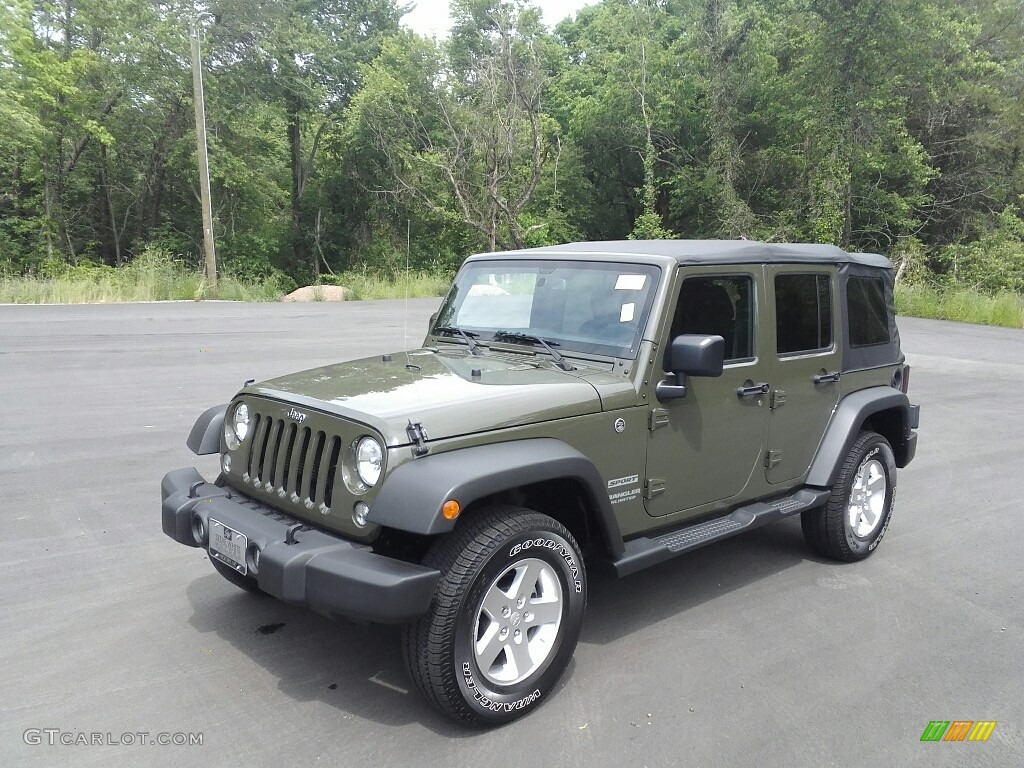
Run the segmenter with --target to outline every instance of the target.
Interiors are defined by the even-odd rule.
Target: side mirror
[[[668,351],[666,369],[676,374],[706,377],[717,377],[722,374],[724,362],[724,337],[715,335],[681,335],[673,338]]]
[[[676,382],[663,381],[658,383],[655,394],[660,402],[685,397],[687,392],[686,383],[686,376],[715,377],[721,376],[724,363],[724,337],[716,335],[679,335],[672,340],[666,355],[666,368],[672,372]]]

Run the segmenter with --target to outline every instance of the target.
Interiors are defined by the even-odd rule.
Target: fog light
[[[224,454],[221,459],[221,463],[222,471],[226,474],[230,474],[231,462],[231,458],[229,454]]]
[[[352,519],[355,525],[360,528],[366,527],[367,523],[367,518],[369,511],[369,507],[364,501],[359,501],[355,503],[353,510]]]
[[[260,550],[258,546],[252,543],[247,550],[247,563],[249,572],[254,576],[258,574],[260,558]]]
[[[202,519],[199,515],[194,515],[192,522],[192,533],[195,543],[200,546],[203,546],[205,542],[205,525]]]

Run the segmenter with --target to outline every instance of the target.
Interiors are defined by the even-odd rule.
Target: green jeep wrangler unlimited
[[[195,454],[220,453],[221,474],[211,483],[192,468],[170,472],[162,481],[162,530],[181,544],[206,549],[215,568],[231,583],[333,616],[403,625],[403,651],[409,676],[427,700],[452,718],[479,725],[506,723],[549,698],[576,647],[587,599],[587,569],[604,566],[620,577],[768,522],[800,513],[807,542],[819,554],[845,561],[864,559],[879,545],[891,518],[898,468],[914,458],[919,409],[907,399],[909,377],[894,318],[892,265],[879,255],[847,253],[833,246],[718,241],[590,242],[474,256],[466,261],[433,320],[423,348],[333,365],[246,386],[227,404],[208,409],[197,421],[186,443]]]

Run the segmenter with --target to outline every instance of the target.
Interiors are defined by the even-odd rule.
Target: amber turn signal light
[[[461,509],[459,503],[454,500],[447,500],[442,507],[442,514],[446,520],[455,520],[460,513]]]

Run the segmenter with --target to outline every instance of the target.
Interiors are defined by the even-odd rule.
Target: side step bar
[[[825,504],[831,491],[825,489],[814,489],[805,487],[788,496],[765,502],[758,502],[737,508],[726,515],[666,531],[651,537],[641,537],[626,542],[623,555],[610,563],[617,577],[622,577],[670,559],[681,554],[760,526]]]

